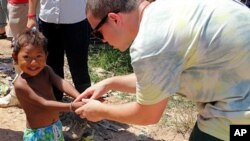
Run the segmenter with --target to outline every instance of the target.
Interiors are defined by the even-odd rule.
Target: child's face
[[[17,56],[16,61],[17,64],[23,72],[31,76],[35,76],[36,75],[43,69],[46,64],[47,55],[44,51],[42,47],[34,47],[34,46],[29,44],[29,45],[22,47],[21,48]]]

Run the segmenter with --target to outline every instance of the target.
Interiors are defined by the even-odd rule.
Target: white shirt
[[[197,122],[199,128],[204,132],[223,140],[229,140],[229,124],[250,124],[250,72],[250,12],[248,8],[231,0],[156,0],[145,9],[137,36],[132,44],[130,49],[132,65],[137,78],[137,102],[146,105],[154,104],[174,94],[179,94],[193,100],[198,103],[199,115]]]
[[[43,21],[48,23],[63,24],[70,24],[79,22],[85,19],[86,17],[85,11],[86,5],[86,0],[40,0],[40,9],[39,18]]]

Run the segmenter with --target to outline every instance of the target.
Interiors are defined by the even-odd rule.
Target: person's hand
[[[37,26],[37,24],[36,17],[32,17],[34,18],[28,18],[27,24],[27,28],[30,29],[35,26]]]
[[[73,112],[74,111],[79,108],[85,104],[85,103],[81,101],[79,102],[72,102],[71,104]]]
[[[100,101],[92,99],[84,99],[81,101],[85,104],[84,105],[77,109],[75,111],[76,114],[80,115],[81,118],[85,118],[90,121],[95,122],[99,121],[103,119],[103,117],[101,113],[102,113],[102,107],[104,106]]]
[[[101,97],[101,96],[109,91],[110,90],[106,88],[106,85],[105,81],[102,81],[88,88],[80,95],[74,100],[74,102],[79,101],[83,100],[81,99],[86,99],[88,98],[93,99],[97,99]]]

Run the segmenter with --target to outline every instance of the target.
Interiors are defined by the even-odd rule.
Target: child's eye
[[[43,58],[43,55],[37,55],[36,58],[39,59]]]
[[[28,59],[29,57],[30,56],[26,55],[22,57],[25,59]]]

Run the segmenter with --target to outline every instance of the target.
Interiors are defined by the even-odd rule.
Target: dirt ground
[[[157,125],[143,126],[139,126],[123,124],[118,123],[110,121],[104,121],[106,120],[96,123],[92,123],[88,122],[87,127],[88,128],[82,129],[79,126],[79,130],[86,130],[85,134],[85,138],[82,140],[111,141],[187,141],[189,136],[188,134],[186,135],[176,133],[172,128],[162,126],[158,124]],[[25,129],[25,113],[21,108],[17,107],[10,107],[6,108],[0,108],[0,141],[22,141],[23,130]],[[10,41],[4,40],[0,40],[0,73],[3,73],[1,67],[6,66],[12,67],[10,61],[11,63],[11,54]],[[113,97],[109,97],[110,101],[114,101],[118,100]],[[6,76],[0,76],[0,79],[7,79]],[[116,99],[117,100],[112,100],[112,99]]]

